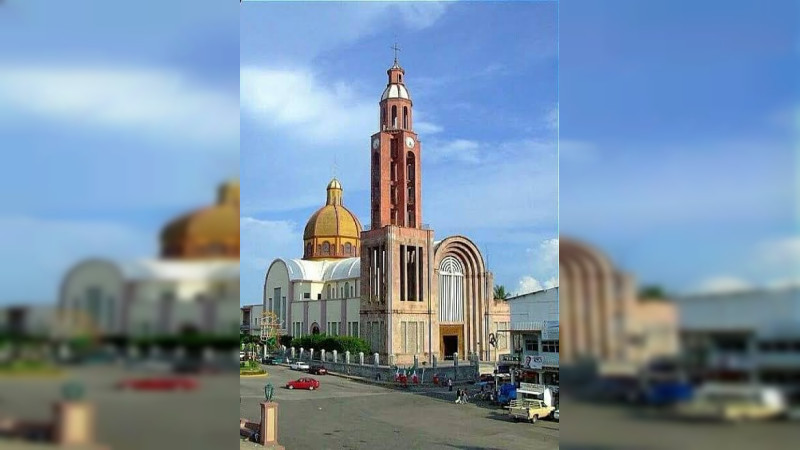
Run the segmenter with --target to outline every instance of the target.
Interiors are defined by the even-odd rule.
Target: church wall
[[[305,327],[304,334],[311,334],[311,330],[312,324],[316,322],[320,326],[320,330],[324,329],[323,328],[324,320],[322,320],[321,309],[321,302],[317,301],[308,302],[308,322]]]
[[[152,301],[143,301],[132,301],[128,314],[128,330],[131,335],[138,336],[153,336],[159,334],[159,308],[157,303]]]
[[[224,334],[229,335],[234,334],[238,334],[239,326],[241,322],[239,316],[239,298],[228,298],[221,301],[216,301],[214,307],[214,313],[215,319],[213,322],[214,331],[218,334]]]
[[[76,309],[84,316],[86,321],[92,320],[100,330],[110,334],[122,332],[122,317],[121,313],[124,295],[124,281],[118,268],[115,264],[107,261],[95,260],[80,263],[68,272],[63,282],[60,295],[60,306],[69,309]],[[96,319],[88,319],[91,315],[89,311],[88,299],[89,289],[98,289],[100,301],[98,314]]]
[[[191,327],[201,332],[205,329],[203,317],[203,306],[198,302],[179,301],[172,305],[170,331],[173,333],[180,333],[184,327]]]
[[[286,296],[287,309],[291,303],[289,274],[285,262],[281,260],[275,260],[269,267],[265,280],[265,285],[263,295],[263,307],[265,311],[269,310],[277,313],[277,305],[275,300],[270,304],[269,299],[273,297],[276,288],[280,288],[281,292],[281,297]],[[282,313],[280,318],[283,322],[290,320],[289,316]],[[291,325],[287,323],[287,328],[291,330]]]

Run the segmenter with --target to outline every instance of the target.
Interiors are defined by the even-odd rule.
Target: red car
[[[289,381],[286,386],[287,389],[303,389],[314,390],[319,388],[320,384],[316,379],[310,378],[301,378],[297,380]]]
[[[160,377],[158,378],[143,378],[123,380],[118,384],[118,388],[122,389],[145,390],[193,390],[197,388],[198,384],[196,380],[190,378],[178,377]]]

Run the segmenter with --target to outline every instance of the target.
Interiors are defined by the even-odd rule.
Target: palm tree
[[[502,285],[495,285],[494,290],[494,296],[495,300],[505,300],[509,297],[509,293],[507,292],[506,291],[504,286]]]

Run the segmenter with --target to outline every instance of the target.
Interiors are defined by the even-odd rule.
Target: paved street
[[[797,449],[800,437],[800,427],[797,422],[758,422],[735,424],[704,422],[690,422],[668,419],[654,411],[615,405],[600,405],[581,402],[569,397],[562,396],[560,400],[560,412],[563,416],[565,431],[561,440],[561,450],[637,449],[642,450],[701,449],[749,450],[754,449]]]
[[[279,442],[288,449],[312,448],[335,449],[448,449],[459,448],[526,449],[558,449],[559,423],[549,421],[541,421],[534,425],[527,423],[515,423],[507,419],[503,410],[479,406],[474,404],[460,405],[453,404],[454,394],[444,390],[426,393],[406,392],[360,383],[330,375],[313,377],[321,381],[321,389],[314,391],[291,391],[284,388],[286,381],[307,375],[281,366],[267,366],[270,378],[241,378],[241,417],[258,420],[260,402],[264,399],[264,385],[269,382],[276,386],[274,400],[279,403]]]
[[[52,418],[52,402],[60,398],[63,382],[77,378],[85,384],[87,397],[95,403],[97,410],[98,441],[110,445],[113,450],[132,450],[170,448],[181,449],[221,449],[235,446],[238,434],[236,417],[238,374],[199,377],[200,387],[196,392],[121,392],[114,389],[114,384],[124,377],[131,376],[131,372],[116,368],[73,369],[65,379],[18,379],[0,378],[0,416],[11,416],[17,418],[44,420]]]

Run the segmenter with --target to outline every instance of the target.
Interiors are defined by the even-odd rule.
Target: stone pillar
[[[364,365],[364,354],[363,352],[359,352],[359,363],[360,365]]]
[[[415,354],[413,357],[413,366],[416,367],[418,366],[418,355]]]
[[[54,441],[57,445],[64,446],[79,446],[94,444],[95,425],[94,408],[92,404],[82,401],[61,401],[54,404]]]
[[[309,361],[313,360],[314,350],[312,347],[310,350],[309,348]]]
[[[295,357],[296,350],[295,347],[291,347],[291,358],[294,359]]]
[[[333,361],[334,363],[338,363],[338,354],[337,350],[333,350]]]
[[[304,348],[302,347],[300,347],[299,357],[298,359],[302,360],[303,358],[304,352]]]
[[[436,354],[432,355],[432,368],[435,369],[437,368],[437,364],[438,358]]]
[[[459,360],[459,356],[458,352],[454,352],[453,356],[454,366],[454,374],[453,378],[454,380],[458,380],[458,374]]]
[[[260,402],[261,412],[261,418],[259,434],[259,443],[265,447],[283,449],[283,447],[278,444],[278,417],[278,404],[274,402]]]
[[[321,358],[320,358],[322,362],[325,362],[326,351],[327,350],[323,349],[321,351]]]
[[[379,353],[375,352],[377,353],[374,353],[374,365],[377,366],[379,365]]]
[[[346,351],[345,356],[345,362],[346,364],[350,364],[350,352],[348,351]]]
[[[394,366],[395,364],[396,359],[396,355],[394,354],[390,354],[389,357],[389,366]]]

